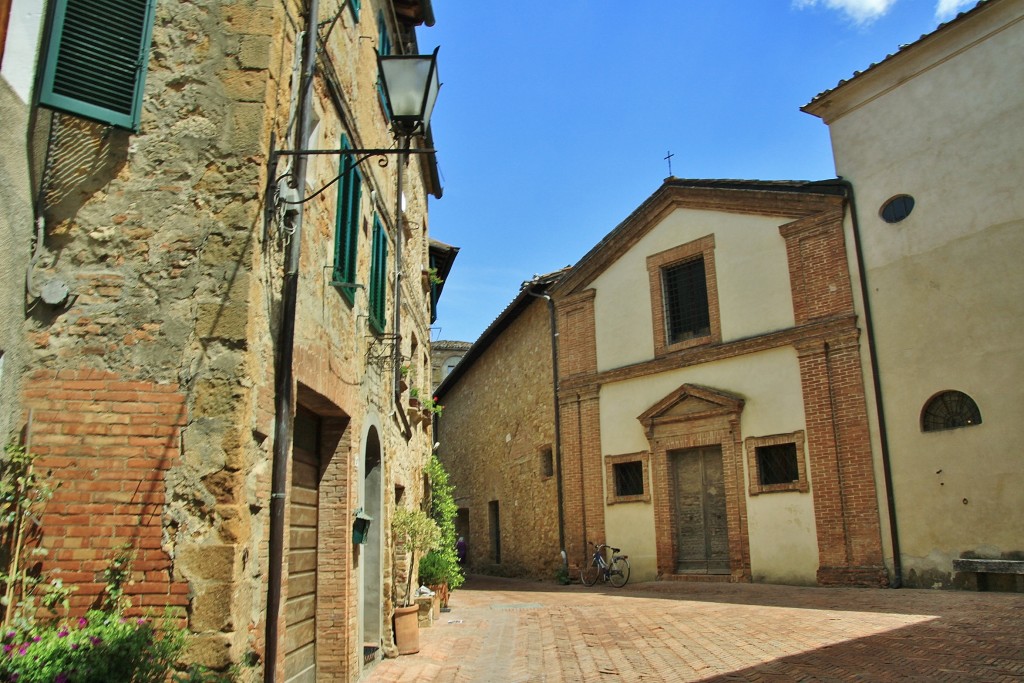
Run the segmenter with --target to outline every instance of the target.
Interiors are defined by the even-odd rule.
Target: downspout
[[[564,512],[562,462],[560,424],[558,356],[558,334],[555,306],[551,297],[548,293],[536,294],[528,289],[526,294],[547,300],[550,318],[553,391],[554,425],[554,448],[556,475],[559,545],[563,562],[563,566],[567,566],[567,557],[565,549]]]
[[[858,220],[853,184],[840,176],[836,179],[814,183],[820,186],[837,185],[843,189],[844,198],[850,208],[854,243],[861,294],[864,308],[865,328],[866,332],[879,433],[880,446],[893,556],[893,579],[889,587],[899,589],[902,585],[902,566],[892,479],[891,464],[883,399],[874,335],[869,293]]]
[[[279,643],[283,640],[279,633],[284,556],[285,510],[288,467],[293,437],[294,378],[293,373],[294,344],[303,211],[302,203],[295,205],[294,229],[288,243],[282,292],[282,318],[275,381],[275,424],[273,448],[270,511],[268,583],[264,677],[266,683],[276,682]],[[317,20],[319,0],[309,0],[307,13],[299,111],[299,124],[295,134],[295,149],[301,149],[307,139],[311,116],[312,82],[315,68]],[[301,154],[296,156],[293,176],[300,198],[305,194],[307,159]]]
[[[403,153],[398,155],[397,184],[395,206],[395,255],[394,292],[395,306],[393,320],[394,333],[395,337],[393,355],[393,388],[395,409],[403,426],[404,435],[408,441],[412,436],[410,423],[402,408],[401,395],[402,390],[400,385],[402,357],[401,348],[401,307],[402,301],[401,290],[402,268],[403,219],[402,204],[404,171],[407,155]],[[403,151],[409,148],[409,136],[403,134],[398,141],[399,149]]]

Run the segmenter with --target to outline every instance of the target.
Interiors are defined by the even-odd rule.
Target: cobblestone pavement
[[[770,585],[660,582],[613,588],[569,586],[475,576],[451,596],[451,610],[429,627],[420,629],[421,652],[379,662],[363,679],[373,683],[419,682],[635,681],[1024,681],[1024,594],[941,591],[795,587]]]

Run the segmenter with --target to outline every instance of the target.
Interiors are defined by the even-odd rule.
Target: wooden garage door
[[[317,453],[319,422],[316,416],[300,409],[296,417],[292,469],[292,483],[290,491],[290,515],[288,571],[288,597],[285,608],[286,616],[285,638],[286,642],[285,683],[316,683],[315,647],[316,627],[316,585],[319,459]]]

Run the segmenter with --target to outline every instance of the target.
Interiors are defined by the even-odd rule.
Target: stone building
[[[906,585],[926,587],[970,584],[976,577],[956,572],[960,557],[1024,560],[1024,522],[1017,512],[1024,504],[1024,466],[1017,427],[1024,408],[1020,379],[1024,374],[1024,272],[1019,260],[1024,251],[1024,171],[1020,160],[1024,157],[1024,1],[988,0],[817,97],[803,109],[829,125],[837,172],[847,183],[856,214],[847,241],[863,269],[872,334],[863,348],[863,366],[876,368],[876,375],[865,377],[878,391],[877,443],[890,475],[896,573]],[[988,577],[1020,591],[1020,576]]]
[[[688,578],[809,584],[884,585],[886,581],[866,405],[858,349],[858,308],[846,260],[844,200],[838,188],[803,182],[706,181],[670,179],[569,271],[530,283],[437,390],[446,407],[439,429],[442,451],[468,512],[471,566],[499,562],[511,569],[552,576],[563,548],[570,566],[581,564],[591,543],[607,542],[628,551],[635,579]],[[546,402],[557,386],[557,412]]]
[[[552,579],[559,566],[562,529],[555,421],[552,320],[549,300],[543,297],[545,289],[565,272],[561,271],[526,282],[517,297],[469,348],[446,347],[446,354],[462,356],[434,392],[445,408],[438,422],[439,457],[448,471],[458,504],[457,533],[466,539],[469,571]],[[435,345],[434,358],[444,356]]]
[[[439,340],[431,343],[432,373],[432,382],[434,389],[450,374],[472,346],[471,342],[448,340]]]
[[[13,1],[3,57],[0,105],[10,128],[4,131],[3,252],[3,372],[0,410],[6,435],[21,434],[62,485],[42,520],[51,569],[79,586],[72,607],[83,610],[102,589],[102,570],[126,541],[136,550],[131,597],[136,608],[177,606],[190,627],[189,660],[217,668],[254,660],[243,676],[271,680],[357,680],[366,666],[393,647],[390,615],[402,592],[391,580],[398,566],[388,522],[396,505],[419,506],[433,437],[429,421],[412,419],[397,374],[406,365],[414,385],[430,383],[429,328],[436,298],[427,277],[432,261],[427,195],[441,196],[429,129],[412,134],[410,155],[355,155],[350,151],[396,148],[388,106],[379,82],[377,55],[418,54],[416,27],[434,23],[430,0],[368,0],[343,2],[131,0],[122,15],[99,18],[84,0]],[[358,512],[373,518],[364,543],[354,543],[353,524]],[[115,32],[120,42],[91,55],[74,52],[73,45],[98,45]]]

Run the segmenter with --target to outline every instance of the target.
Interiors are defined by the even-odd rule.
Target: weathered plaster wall
[[[1024,274],[1017,255],[1024,253],[1024,200],[1020,191],[1024,130],[1018,123],[1024,102],[1024,72],[1018,59],[1024,39],[1024,2],[986,3],[969,17],[940,31],[807,108],[829,124],[838,173],[854,183],[873,318],[892,467],[896,511],[905,582],[915,586],[948,586],[953,583],[952,560],[965,555],[1020,557],[1024,550],[1024,526],[1019,515],[1005,514],[1024,505],[1024,480],[1015,428],[1024,409],[1018,378],[1024,373],[1024,349],[1019,332],[1024,321]],[[923,434],[920,427],[921,410],[933,394],[958,389],[975,399],[984,423],[969,428]],[[884,202],[898,193],[915,197],[913,213],[897,224],[886,224],[878,214]]]
[[[0,320],[5,321],[0,330],[0,445],[6,445],[21,425],[21,376],[29,359],[28,349],[20,323],[25,313],[25,278],[31,255],[34,227],[30,183],[30,165],[25,143],[27,137],[28,109],[4,79],[0,79],[0,107],[5,123],[0,132]]]

